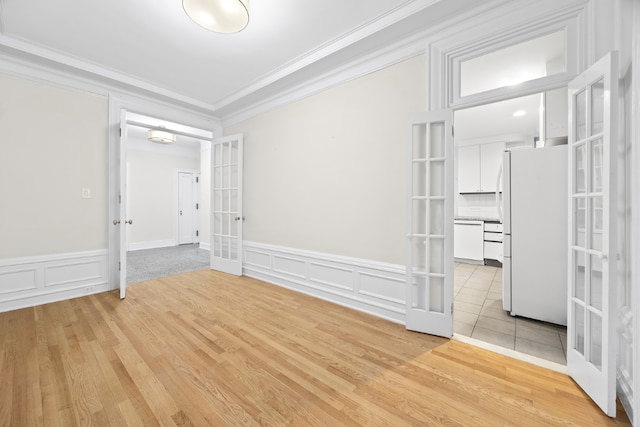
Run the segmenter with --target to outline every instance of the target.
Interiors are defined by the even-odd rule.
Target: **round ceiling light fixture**
[[[150,129],[147,133],[147,137],[150,141],[158,143],[167,144],[172,144],[176,142],[176,135],[161,129]]]
[[[248,25],[249,19],[249,11],[248,13],[249,0],[182,0],[183,8],[188,16],[196,23],[207,30],[220,33],[235,33],[241,31]]]

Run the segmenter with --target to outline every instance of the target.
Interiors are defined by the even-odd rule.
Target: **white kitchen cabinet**
[[[454,258],[482,262],[484,262],[484,221],[462,220],[454,220]]]
[[[478,144],[462,146],[458,147],[458,193],[488,193],[495,192],[498,184],[498,191],[502,191],[502,183],[497,183],[497,177],[502,161],[502,157],[505,147],[505,142],[495,142],[497,143]]]

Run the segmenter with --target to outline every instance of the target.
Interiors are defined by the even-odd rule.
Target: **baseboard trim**
[[[9,259],[0,260],[0,312],[9,311],[77,297],[110,290],[108,268],[109,254],[107,249],[103,250]]]
[[[210,243],[206,242],[200,242],[199,244],[199,248],[205,250],[210,250]]]
[[[177,246],[177,242],[173,239],[169,239],[167,240],[162,240],[142,242],[130,243],[128,245],[128,251],[133,251],[149,249],[161,248],[166,247]]]
[[[329,301],[399,323],[405,324],[405,267],[397,265],[278,246],[245,241],[243,252],[244,259],[243,270],[244,275]]]

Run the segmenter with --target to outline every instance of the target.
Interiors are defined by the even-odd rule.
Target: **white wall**
[[[0,259],[104,249],[108,248],[108,101],[106,97],[7,75],[0,74],[0,147],[0,198],[2,205],[0,212]],[[82,188],[90,189],[91,198],[82,198]]]
[[[245,137],[244,166],[244,239],[250,241],[403,265],[405,261],[405,156],[406,120],[411,112],[424,111],[426,104],[426,76],[425,57],[421,55],[305,99],[271,111],[225,129],[225,134],[243,133]]]
[[[178,170],[199,172],[200,168],[200,160],[198,155],[183,156],[155,151],[145,151],[129,150],[127,155],[128,171],[128,205],[130,216],[134,223],[129,229],[129,248],[145,248],[162,246],[177,245],[177,220],[178,198],[177,176]]]

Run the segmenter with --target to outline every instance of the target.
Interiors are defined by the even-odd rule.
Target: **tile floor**
[[[566,365],[566,328],[561,326],[509,315],[502,307],[502,268],[490,266],[456,263],[454,273],[454,333],[466,336],[557,363]]]

